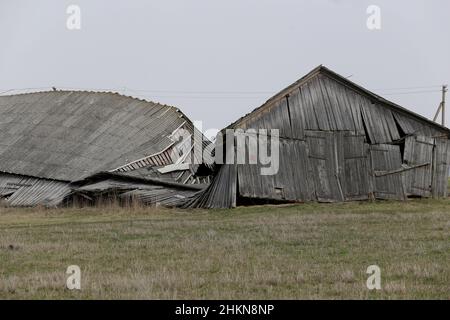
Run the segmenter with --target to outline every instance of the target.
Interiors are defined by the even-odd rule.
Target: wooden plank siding
[[[279,100],[274,102],[264,110],[240,122],[236,127],[247,129],[252,128],[279,129],[281,137],[304,140],[304,130],[325,131],[348,131],[368,135],[371,143],[377,144],[384,143],[391,143],[401,138],[396,124],[397,116],[394,120],[394,113],[388,108],[380,104],[375,104],[369,99],[349,89],[333,79],[320,74]],[[398,115],[407,124],[409,119],[405,120],[403,115]],[[411,131],[408,126],[406,133]]]
[[[262,164],[238,164],[238,190],[241,197],[261,199],[281,200],[292,201],[307,201],[312,200],[312,195],[311,182],[308,176],[308,163],[306,145],[305,141],[292,140],[281,138],[280,140],[279,169],[277,175],[261,175]]]
[[[402,162],[400,150],[400,147],[396,145],[382,144],[370,146],[370,151],[372,174],[374,180],[373,185],[375,198],[382,199],[388,199],[405,200],[405,194],[402,181]]]
[[[369,145],[365,141],[365,135],[352,135],[347,133],[344,137],[342,149],[344,151],[341,177],[345,200],[347,201],[358,200],[368,200],[372,191],[372,185],[370,179]]]
[[[377,104],[373,104],[367,99],[360,99],[363,118],[371,141],[369,142],[376,144],[390,143],[396,140],[400,139],[400,135],[398,131],[391,111]]]
[[[187,208],[207,208],[211,209],[236,207],[237,183],[236,175],[237,171],[237,166],[232,164],[224,164],[220,166],[215,177],[209,186],[195,195],[190,199],[183,203],[182,207]]]
[[[410,167],[419,166],[410,170],[406,170],[404,174],[404,186],[406,194],[412,196],[430,197],[432,188],[432,163],[434,143],[434,139],[429,137],[417,136],[410,136],[406,138],[405,143],[404,155],[403,160],[404,164]]]
[[[305,140],[305,128],[308,127],[306,121],[307,117],[300,89],[298,89],[290,94],[287,99],[288,99],[288,104],[291,120],[292,138],[296,139]]]
[[[434,123],[363,88],[323,67],[319,67],[292,85],[281,91],[261,106],[226,128],[280,129],[280,159],[279,172],[272,176],[262,176],[260,172],[261,166],[257,164],[237,164],[237,197],[282,201],[306,201],[335,202],[374,199],[372,198],[404,200],[409,196],[431,197],[446,197],[448,173],[450,161],[449,130]]]
[[[275,102],[273,106],[260,114],[257,117],[249,119],[250,120],[246,122],[239,128],[248,129],[279,129],[280,137],[286,137],[291,138],[292,134],[287,100],[288,99],[284,98],[279,101]]]
[[[238,179],[239,197],[294,201],[305,201],[316,200],[320,202],[337,202],[347,200],[361,200],[368,199],[370,192],[368,146],[364,141],[365,135],[355,135],[350,132],[340,132],[306,131],[306,142],[298,140],[280,138],[280,162],[278,174],[264,176],[260,174],[261,165],[247,163],[238,165]]]
[[[419,135],[431,137],[438,136],[442,136],[443,132],[432,127],[410,116],[408,116],[398,112],[393,112],[395,119],[405,134],[412,135]]]
[[[433,197],[438,198],[444,198],[448,197],[448,177],[450,166],[450,140],[441,138],[435,138],[435,146],[433,152],[433,158],[432,181],[432,193]]]
[[[313,177],[316,199],[320,202],[339,202],[344,201],[344,197],[339,175],[339,166],[337,152],[338,139],[340,138],[340,134],[338,133],[318,131],[307,131],[306,137],[308,148],[308,160],[310,177]]]
[[[352,109],[352,105],[348,99],[348,95],[345,89],[329,78],[322,76],[320,79],[322,91],[330,105],[330,110],[332,111],[335,125],[335,130],[358,132],[362,132],[363,128],[362,126],[361,115],[358,109],[355,113]]]

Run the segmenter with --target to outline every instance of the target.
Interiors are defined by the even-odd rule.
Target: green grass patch
[[[114,299],[310,299],[319,298],[342,299],[446,299],[450,298],[450,200],[415,200],[404,202],[377,201],[330,204],[313,203],[294,205],[243,207],[230,210],[190,210],[143,208],[130,209],[116,208],[53,209],[49,210],[33,208],[26,209],[0,208],[0,299]],[[81,290],[73,292],[65,288],[66,267],[78,264],[82,271]],[[374,264],[381,268],[382,290],[370,292],[366,287],[367,267]]]

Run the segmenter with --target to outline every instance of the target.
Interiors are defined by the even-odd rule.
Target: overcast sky
[[[322,64],[385,97],[427,117],[432,118],[441,98],[439,85],[450,82],[450,0],[421,1],[295,0],[131,0],[124,1],[100,0],[29,0],[0,0],[0,90],[52,87],[67,88],[110,89],[180,107],[192,120],[203,120],[204,128],[221,128],[259,106],[273,94],[295,81],[318,65]],[[73,3],[81,8],[81,30],[69,30],[66,26],[68,15],[65,10]],[[369,5],[378,5],[381,10],[381,30],[368,30],[366,23],[368,16],[366,10]],[[447,127],[450,122],[450,106],[447,113]]]

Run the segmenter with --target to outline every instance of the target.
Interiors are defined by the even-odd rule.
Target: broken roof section
[[[39,178],[43,180],[38,182],[45,185],[46,190],[53,186],[52,181],[70,183],[72,188],[87,178],[100,172],[114,172],[130,177],[130,181],[136,178],[147,179],[150,184],[155,178],[177,184],[203,184],[208,182],[208,178],[196,176],[196,171],[203,163],[202,159],[194,159],[199,154],[204,155],[194,150],[211,147],[209,141],[196,129],[191,121],[178,109],[174,107],[108,92],[68,91],[51,91],[7,96],[0,96],[0,180],[4,180],[4,193],[15,188],[11,185],[26,177],[33,182]],[[202,142],[187,144],[184,134],[189,134],[193,137],[195,133],[201,137]],[[24,203],[38,204],[46,201],[34,197],[32,201],[25,201]],[[31,183],[29,188],[25,185],[20,186],[20,190],[36,187],[36,183]],[[47,199],[52,198],[51,203],[57,202],[61,198],[53,199],[49,192]],[[8,193],[8,197],[12,199],[13,195]],[[66,192],[69,188],[60,188]]]
[[[126,168],[128,164],[132,170],[136,159],[147,165],[164,165],[172,163],[169,152],[175,142],[171,137],[176,130],[184,127],[190,131],[194,130],[192,123],[176,108],[169,106],[109,93],[65,91],[57,91],[4,96],[0,96],[0,171],[17,174],[66,181],[80,180],[97,172]]]

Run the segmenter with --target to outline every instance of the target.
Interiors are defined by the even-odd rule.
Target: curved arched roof
[[[7,96],[0,96],[0,171],[10,173],[66,181],[78,180],[100,171],[109,171],[135,160],[157,153],[174,143],[169,137],[172,132],[187,122],[192,125],[177,108],[108,92],[66,91],[51,91]]]

